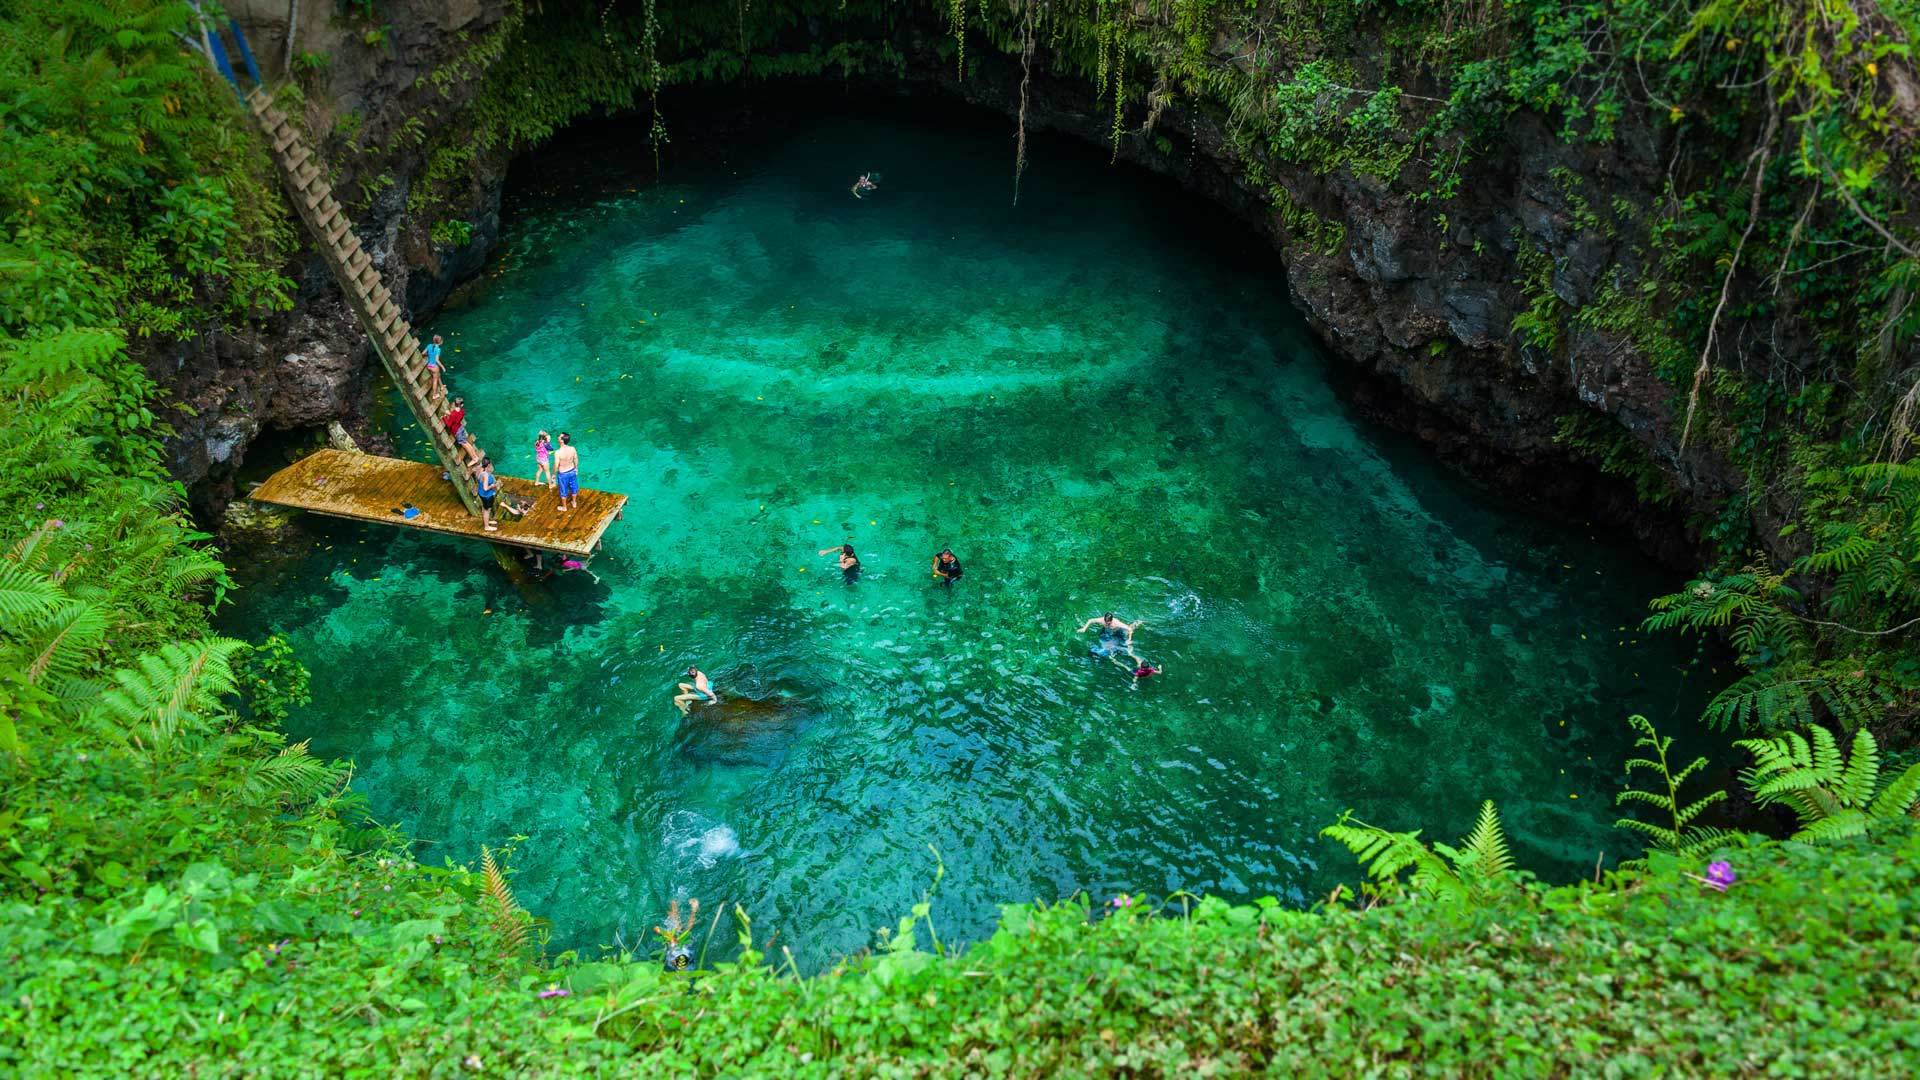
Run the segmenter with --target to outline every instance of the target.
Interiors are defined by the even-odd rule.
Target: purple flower
[[[1709,864],[1706,873],[1705,881],[1710,887],[1723,892],[1738,879],[1730,863],[1724,861],[1716,861]]]
[[[552,998],[556,998],[570,996],[570,991],[560,987],[556,984],[550,984],[547,988],[539,992],[538,998],[542,1000]]]
[[[1110,906],[1117,909],[1132,906],[1133,900],[1131,896],[1125,894],[1113,897],[1110,901]]]

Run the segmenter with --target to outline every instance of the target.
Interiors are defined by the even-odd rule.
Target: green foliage
[[[1629,787],[1618,794],[1616,804],[1638,804],[1651,807],[1666,820],[1652,823],[1631,817],[1618,819],[1616,825],[1644,836],[1654,852],[1662,852],[1688,862],[1730,841],[1727,830],[1697,825],[1698,818],[1710,807],[1725,800],[1728,793],[1719,789],[1691,802],[1682,802],[1681,786],[1707,766],[1705,757],[1696,758],[1677,772],[1671,771],[1668,756],[1672,738],[1660,736],[1647,718],[1637,715],[1629,717],[1629,725],[1639,734],[1634,745],[1652,756],[1629,759],[1625,766],[1630,784],[1635,770],[1651,774],[1659,783],[1653,791]],[[1631,865],[1644,865],[1645,860],[1636,860]]]
[[[248,649],[236,679],[251,715],[259,721],[276,725],[284,721],[293,709],[311,702],[310,673],[294,654],[291,644],[282,634],[275,633]]]
[[[81,939],[64,936],[47,906],[13,902],[0,911],[0,951],[36,958],[0,974],[0,1058],[23,1075],[68,1072],[174,1073],[214,1059],[237,1071],[414,1074],[480,1069],[495,1074],[595,1073],[807,1076],[940,1074],[967,1068],[1018,1075],[1358,1072],[1476,1074],[1491,1060],[1518,1074],[1594,1074],[1633,1060],[1641,1070],[1687,1074],[1794,1067],[1816,1075],[1876,1075],[1913,1053],[1920,1013],[1910,989],[1920,970],[1910,931],[1920,915],[1920,829],[1908,826],[1819,848],[1794,843],[1738,846],[1727,852],[1740,880],[1723,895],[1687,878],[1699,865],[1657,855],[1648,871],[1559,889],[1514,887],[1450,920],[1417,903],[1299,913],[1271,901],[1236,907],[1215,899],[1128,907],[1095,922],[1085,900],[1007,907],[993,936],[948,959],[913,948],[855,957],[812,979],[768,968],[763,934],[734,906],[740,957],[690,977],[624,958],[558,958],[550,969],[501,966],[466,873],[366,863],[351,880],[321,873],[290,889],[262,869],[200,859],[129,895]]]
[[[1879,748],[1874,736],[1864,728],[1855,732],[1850,754],[1843,754],[1831,729],[1814,724],[1805,736],[1793,731],[1768,739],[1742,740],[1736,745],[1755,754],[1755,764],[1742,774],[1742,780],[1761,804],[1786,804],[1796,813],[1800,826],[1794,839],[1823,842],[1860,835],[1871,825],[1909,816],[1920,806],[1920,763],[1914,763],[1881,788]]]
[[[204,65],[181,51],[173,35],[187,27],[193,11],[185,4],[119,0],[12,6],[0,36],[0,101],[9,102],[0,129],[0,154],[8,181],[0,187],[0,335],[24,337],[33,329],[124,327],[133,336],[184,334],[289,306],[288,285],[276,270],[292,239],[265,159],[233,134],[241,118],[232,94]]]
[[[1555,441],[1593,463],[1603,473],[1630,481],[1634,486],[1636,496],[1642,504],[1659,505],[1674,500],[1675,490],[1666,473],[1650,459],[1648,451],[1619,425],[1590,412],[1580,412],[1563,417],[1556,425]]]
[[[1349,810],[1335,823],[1322,830],[1322,834],[1344,844],[1365,866],[1379,896],[1392,897],[1408,886],[1418,896],[1456,906],[1481,903],[1514,885],[1511,875],[1514,865],[1493,801],[1483,803],[1474,828],[1456,847],[1437,842],[1430,847],[1419,839],[1419,832],[1394,832],[1354,820]],[[1411,874],[1403,883],[1400,874],[1410,870]]]

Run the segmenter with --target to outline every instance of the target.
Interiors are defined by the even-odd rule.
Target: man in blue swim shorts
[[[554,456],[556,490],[559,496],[559,508],[563,513],[576,507],[579,491],[577,450],[570,444],[570,435],[562,431],[557,438],[559,443]]]
[[[1090,654],[1096,657],[1112,658],[1122,651],[1131,658],[1138,660],[1132,650],[1133,633],[1145,620],[1129,624],[1116,618],[1112,612],[1108,612],[1099,617],[1088,619],[1076,632],[1081,633],[1098,626],[1100,633],[1099,642],[1090,649]]]

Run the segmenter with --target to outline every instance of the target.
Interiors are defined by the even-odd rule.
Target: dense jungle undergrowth
[[[1728,637],[1746,669],[1704,719],[1742,730],[1746,794],[1781,808],[1776,837],[1703,828],[1716,793],[1648,727],[1622,797],[1647,857],[1578,884],[1547,886],[1510,863],[1493,806],[1457,846],[1347,820],[1327,832],[1358,855],[1367,880],[1307,912],[1184,896],[1007,907],[997,934],[960,952],[942,947],[923,903],[864,955],[805,979],[738,907],[673,913],[661,935],[701,956],[723,934],[734,959],[675,974],[648,955],[546,955],[537,921],[513,902],[506,846],[431,865],[357,806],[346,769],[288,745],[277,724],[305,693],[305,671],[282,643],[222,640],[207,625],[229,582],[160,462],[162,394],[132,357],[216,327],[257,323],[290,304],[294,230],[231,93],[195,54],[192,6],[131,0],[0,0],[0,876],[0,1069],[21,1074],[554,1072],[618,1068],[686,1073],[1515,1072],[1910,1074],[1920,1051],[1915,738],[1920,468],[1912,463],[1916,321],[1914,6],[1869,0],[1329,0],[902,4],[819,2],[526,4],[433,78],[485,81],[460,123],[436,116],[410,199],[423,217],[453,198],[473,155],[526,148],[587,111],[639,108],[672,83],[896,70],[924,30],[960,75],[985,54],[1087,81],[1111,112],[1115,140],[1155,140],[1154,119],[1174,104],[1219,118],[1295,242],[1338,253],[1343,228],[1289,193],[1299,176],[1363,175],[1443,216],[1476,162],[1497,158],[1506,124],[1542,117],[1571,145],[1663,139],[1666,184],[1650,205],[1590,205],[1584,227],[1626,234],[1642,256],[1578,305],[1555,291],[1552,265],[1520,256],[1511,349],[1561,359],[1597,341],[1635,350],[1668,383],[1683,442],[1736,463],[1747,488],[1700,518],[1702,573],[1652,603],[1651,626]],[[1585,416],[1568,435],[1659,497],[1688,466]],[[383,0],[355,1],[341,15],[378,24]]]

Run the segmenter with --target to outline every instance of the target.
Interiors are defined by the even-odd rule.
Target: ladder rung
[[[272,127],[273,137],[272,149],[276,155],[284,154],[299,141],[299,133],[289,126],[282,126],[277,124]]]
[[[303,199],[309,210],[325,210],[324,204],[330,199],[331,191],[322,183],[305,192]]]
[[[387,328],[398,321],[398,311],[394,310],[386,313],[378,312],[372,312],[375,333],[385,337]]]
[[[387,337],[388,348],[392,351],[402,350],[410,341],[410,327],[403,319],[396,322],[388,332]]]
[[[298,189],[310,192],[314,190],[315,181],[321,181],[321,171],[316,167],[310,164],[296,170],[289,170],[294,179],[295,185]]]
[[[288,154],[286,161],[286,167],[290,169],[296,168],[312,157],[312,150],[303,144],[294,146]]]
[[[374,290],[382,284],[380,276],[369,260],[356,272],[356,279],[371,297]],[[376,308],[384,305],[390,298],[384,296],[374,304]]]
[[[342,214],[336,219],[337,223],[335,227],[328,231],[326,238],[328,246],[335,247],[339,244],[341,236],[351,231],[352,222]]]

